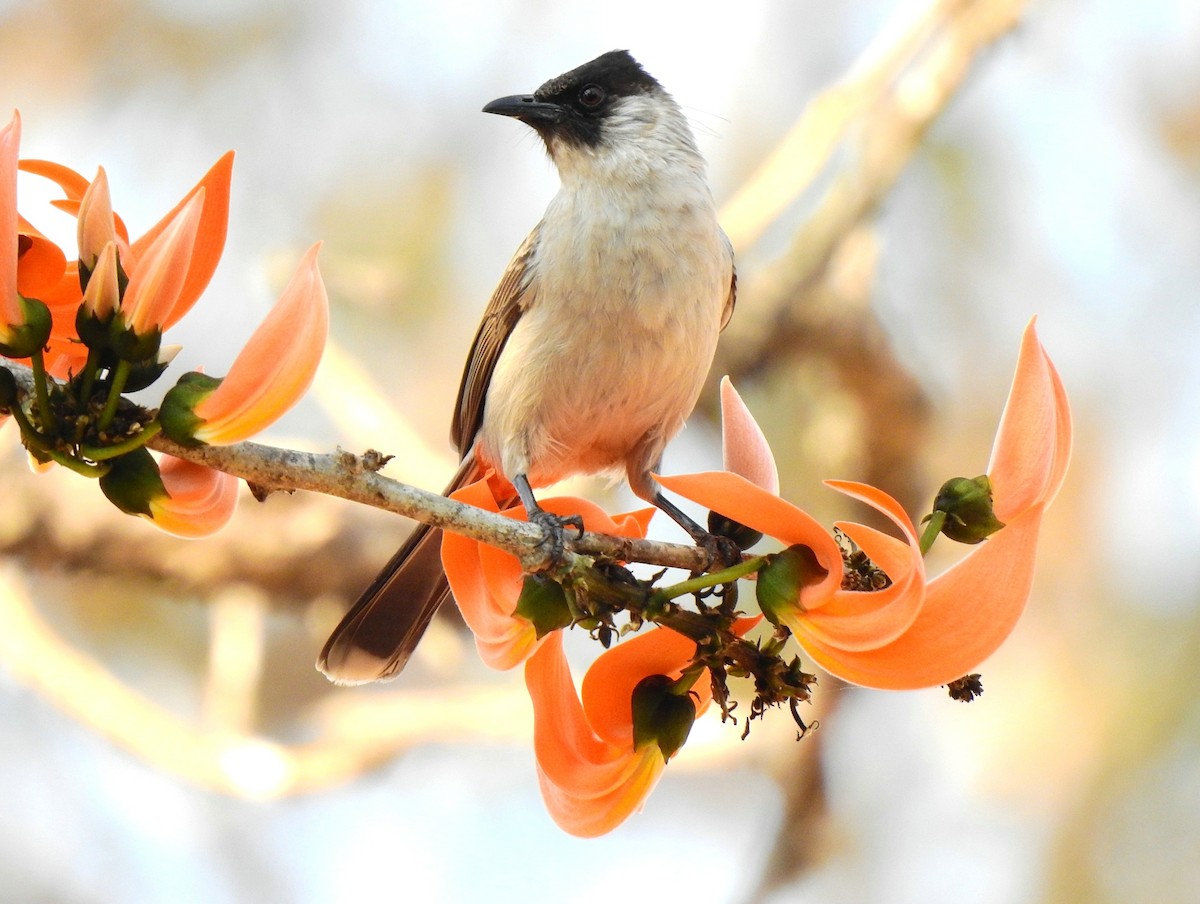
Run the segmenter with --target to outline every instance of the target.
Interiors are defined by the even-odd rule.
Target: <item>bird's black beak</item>
[[[562,108],[557,104],[539,101],[532,95],[512,95],[493,100],[484,107],[482,112],[514,117],[532,125],[537,124],[548,124],[558,122],[562,115]]]

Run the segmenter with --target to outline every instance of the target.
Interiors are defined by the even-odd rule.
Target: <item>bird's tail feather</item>
[[[437,611],[451,594],[441,561],[442,530],[420,523],[334,630],[318,658],[317,667],[334,682],[340,684],[358,684],[395,677],[403,669]],[[468,454],[444,492],[447,495],[479,478],[480,470],[473,455]]]

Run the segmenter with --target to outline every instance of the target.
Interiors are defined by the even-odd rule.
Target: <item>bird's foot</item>
[[[529,513],[528,521],[542,528],[544,537],[539,544],[548,548],[552,567],[562,563],[565,551],[566,529],[573,528],[577,533],[577,537],[582,537],[584,530],[582,515],[560,516],[539,508]]]
[[[693,537],[697,546],[705,550],[708,560],[706,571],[710,572],[719,571],[739,564],[742,560],[742,550],[733,538],[702,531]]]

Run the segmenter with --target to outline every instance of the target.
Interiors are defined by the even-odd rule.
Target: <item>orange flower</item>
[[[241,441],[268,426],[293,405],[311,384],[323,351],[328,332],[328,299],[316,261],[320,242],[309,249],[276,304],[236,358],[224,380],[197,373],[186,374],[165,396],[159,414],[166,434],[184,445],[208,444],[223,445]]]
[[[1071,439],[1070,415],[1065,391],[1030,322],[1025,333],[1012,388],[996,438],[989,470],[996,516],[1007,524],[943,574],[927,581],[914,526],[897,503],[882,491],[859,484],[830,481],[828,485],[881,511],[899,528],[903,541],[860,524],[837,524],[892,579],[891,586],[876,592],[841,590],[841,554],[834,539],[808,514],[734,474],[718,473],[659,478],[665,487],[792,545],[807,546],[826,575],[814,574],[798,590],[794,604],[772,614],[789,627],[802,647],[827,671],[854,683],[893,690],[942,685],[969,672],[998,647],[1015,625],[1031,591],[1038,530],[1042,514],[1060,487],[1068,462]]]
[[[720,382],[722,424],[722,441],[723,461],[725,470],[739,475],[772,494],[779,494],[779,483],[777,467],[771,450],[761,429],[727,375]]]
[[[56,207],[80,218],[78,233],[85,265],[103,249],[95,244],[106,236],[117,245],[121,265],[135,290],[122,307],[143,334],[158,327],[165,331],[178,322],[197,301],[213,275],[226,239],[233,155],[232,151],[222,156],[178,204],[136,241],[130,243],[124,222],[112,210],[106,178],[101,168],[94,183],[64,165],[42,160],[20,160],[20,170],[51,180],[64,192],[65,198],[51,202]],[[75,338],[75,315],[81,300],[78,260],[67,262],[62,252],[22,218],[20,228],[23,251],[17,278],[23,294],[45,301],[54,318],[48,358],[51,372],[60,377],[79,366],[87,352]]]
[[[230,521],[236,508],[238,497],[238,479],[228,474],[165,454],[159,464],[161,480],[167,495],[152,499],[149,503],[151,522],[166,532],[184,538],[200,538],[214,533]]]
[[[24,287],[21,277],[20,259],[33,245],[20,228],[22,222],[16,210],[18,157],[21,129],[20,113],[14,111],[11,120],[0,132],[0,234],[7,245],[0,250],[0,353],[16,357],[29,357],[41,350],[46,342],[52,326],[51,313],[44,305],[23,296]]]
[[[17,167],[20,133],[20,115],[14,111],[11,121],[0,132],[0,235],[6,244],[0,251],[0,343],[7,343],[9,336],[9,328],[24,323],[24,318],[18,297],[17,264],[19,241],[17,223],[16,196]]]
[[[586,674],[579,699],[562,647],[561,632],[550,634],[526,662],[525,675],[534,710],[534,742],[540,786],[549,814],[562,829],[576,836],[591,837],[609,832],[640,808],[661,775],[666,763],[658,745],[650,741],[635,746],[632,701],[634,688],[645,678],[661,674],[676,679],[694,656],[696,643],[668,629],[658,628],[625,640],[599,657]],[[703,672],[694,687],[697,716],[711,701],[707,671]]]
[[[276,304],[236,358],[219,387],[194,407],[194,414],[204,422],[193,435],[202,442],[219,445],[233,443],[253,435],[275,421],[300,398],[312,383],[326,343],[329,324],[328,298],[317,263],[317,255],[321,246],[318,242],[307,251]]]
[[[163,328],[181,299],[192,256],[204,202],[204,193],[203,188],[193,196],[149,246],[130,274],[127,288],[120,305],[120,314],[126,326],[139,336],[145,336]]]
[[[147,449],[143,448],[114,459],[110,470],[99,479],[101,490],[112,503],[126,513],[145,517],[162,530],[180,537],[195,538],[209,535],[223,527],[232,517],[237,501],[238,478],[209,468],[164,454],[159,463]]]
[[[537,633],[533,623],[515,613],[524,578],[519,561],[509,553],[447,531],[442,542],[442,562],[454,597],[466,622],[473,632],[481,659],[490,667],[502,670],[512,668],[526,659],[538,645]],[[580,514],[587,530],[625,537],[644,537],[654,508],[612,517],[591,502],[574,497],[558,497],[540,501],[545,511],[564,516]],[[450,498],[493,512],[500,510],[486,477],[453,493]],[[503,510],[503,515],[525,521],[524,507],[514,506]]]

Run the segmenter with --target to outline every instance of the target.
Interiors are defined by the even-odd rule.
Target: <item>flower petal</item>
[[[183,538],[195,538],[207,536],[217,531],[231,519],[237,504],[238,479],[231,475],[188,461],[165,454],[159,463],[160,476],[169,498],[151,501],[152,523],[164,531]]]
[[[763,489],[775,495],[779,493],[778,471],[772,452],[760,427],[727,376],[720,382],[721,400],[723,461],[725,470],[738,474]]]
[[[197,195],[203,194],[203,205],[197,229],[193,253],[176,304],[163,324],[164,330],[177,323],[198,299],[210,281],[223,251],[227,232],[231,177],[234,154],[231,150],[223,155],[182,200],[154,226],[132,244],[131,249],[133,260],[132,266],[136,267],[162,233],[167,230],[178,215]]]
[[[912,689],[942,685],[970,672],[999,647],[1013,629],[1027,601],[1032,584],[1042,505],[1030,508],[1007,523],[1006,527],[975,547],[964,559],[928,584],[920,614],[907,631],[893,643],[870,651],[852,652],[810,641],[804,645],[812,658],[826,670],[852,683],[884,689]]]
[[[585,838],[597,837],[615,829],[631,815],[640,811],[666,768],[661,754],[653,744],[608,765],[578,770],[577,774],[602,774],[610,789],[606,793],[591,795],[577,793],[574,783],[564,786],[553,783],[539,766],[539,785],[547,811],[560,828],[572,835]]]
[[[550,635],[526,663],[526,682],[534,709],[534,745],[543,797],[550,815],[566,832],[587,838],[609,832],[640,807],[661,774],[664,764],[660,753],[652,745],[639,752],[619,748],[597,737],[587,721],[562,650],[561,631]]]
[[[632,696],[637,684],[648,676],[661,674],[675,679],[690,662],[696,651],[696,642],[668,628],[655,628],[625,639],[599,656],[586,673],[582,685],[582,704],[588,722],[594,731],[607,742],[618,747],[633,749]],[[703,675],[697,682],[697,689],[708,689],[708,679]]]
[[[117,237],[106,172],[101,166],[80,202],[77,218],[77,241],[80,260],[84,267],[91,269],[95,267],[97,259],[107,245],[111,243],[116,247]]]
[[[195,432],[196,438],[209,444],[229,444],[252,436],[276,420],[295,403],[311,384],[326,343],[329,321],[328,300],[317,264],[318,242],[309,249],[276,304],[236,358],[221,385],[196,406],[195,414],[206,422]]]
[[[68,270],[65,254],[59,247],[43,235],[24,218],[18,215],[18,235],[17,290],[27,298],[37,298],[53,308],[54,297]],[[75,277],[74,285],[66,287],[74,291],[76,305],[80,294],[76,272],[73,268],[69,274]]]
[[[992,483],[996,516],[1005,523],[1038,503],[1048,503],[1056,493],[1064,477],[1070,453],[1071,429],[1069,406],[1058,375],[1036,335],[1035,320],[1031,320],[1024,333],[1014,378],[997,433],[987,473]]]
[[[0,249],[0,340],[8,335],[7,327],[23,324],[24,315],[17,296],[17,263],[19,244],[17,211],[16,207],[17,171],[21,125],[19,113],[14,111],[10,122],[0,130],[0,236],[5,244]]]
[[[85,176],[63,165],[52,161],[36,159],[21,159],[19,166],[21,171],[45,178],[59,186],[63,191],[69,201],[80,202],[87,190],[89,183]]]
[[[509,553],[450,532],[445,532],[442,545],[443,565],[454,597],[464,619],[474,635],[481,659],[490,667],[503,670],[513,667],[526,659],[538,644],[533,624],[513,614],[523,585],[523,572],[517,559]],[[541,500],[543,510],[564,516],[578,514],[583,518],[585,529],[619,536],[644,537],[653,509],[611,517],[593,502],[573,497],[555,497]],[[498,511],[498,506],[490,482],[490,475],[451,494],[451,498],[490,511]],[[525,521],[524,508],[518,505],[504,510],[503,515]]]
[[[179,302],[188,273],[204,202],[204,196],[201,190],[182,208],[168,226],[137,259],[122,301],[121,312],[126,324],[139,336],[145,336],[157,329],[166,329],[168,319]]]
[[[799,508],[738,475],[726,472],[705,472],[687,475],[657,476],[659,483],[667,489],[781,541],[787,545],[803,545],[811,548],[819,563],[829,572],[823,580],[804,589],[803,601],[806,606],[818,605],[840,587],[842,571],[841,551],[830,533],[818,522]]]

